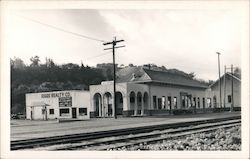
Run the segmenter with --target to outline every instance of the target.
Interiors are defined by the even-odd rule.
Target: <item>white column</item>
[[[129,97],[126,95],[124,95],[123,98],[123,110],[125,111],[129,110]]]
[[[135,94],[135,98],[134,109],[134,114],[136,117],[137,113],[137,106],[138,108],[137,103],[137,96]]]
[[[102,97],[98,98],[98,104],[99,110],[98,108],[99,112],[98,116],[102,116],[101,112],[102,112],[101,108],[102,110],[101,105],[102,105],[101,102],[101,98]]]
[[[142,100],[141,104],[142,102],[141,109],[141,114],[143,117],[144,113],[144,101],[143,96],[141,102]]]
[[[106,115],[105,106],[106,108],[105,103],[105,99],[104,101],[105,96],[103,94],[102,101],[102,106],[103,104],[102,111],[103,112],[102,115],[104,118]]]

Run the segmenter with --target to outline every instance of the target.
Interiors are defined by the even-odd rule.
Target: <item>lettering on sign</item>
[[[59,100],[59,107],[71,107],[72,105],[72,97],[60,97]]]
[[[70,92],[61,92],[59,93],[49,93],[41,94],[41,98],[56,98],[67,97],[71,97],[71,96]]]

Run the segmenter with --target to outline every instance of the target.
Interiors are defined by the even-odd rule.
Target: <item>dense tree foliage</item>
[[[15,58],[11,59],[11,113],[25,113],[25,93],[43,92],[48,91],[71,90],[88,90],[90,84],[99,84],[105,80],[109,80],[112,78],[109,73],[109,77],[105,76],[106,72],[99,68],[95,68],[85,67],[82,65],[80,66],[76,64],[70,63],[65,64],[61,65],[56,65],[52,59],[46,58],[45,64],[41,64],[38,56],[30,58],[31,62],[30,66],[26,66],[23,61],[19,58]]]

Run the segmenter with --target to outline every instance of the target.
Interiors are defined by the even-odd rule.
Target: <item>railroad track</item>
[[[234,116],[236,117],[221,118],[204,120],[188,122],[182,122],[178,123],[157,125],[140,127],[123,129],[104,131],[89,133],[73,134],[71,135],[57,136],[45,138],[40,138],[25,140],[11,141],[11,150],[28,149],[35,149],[60,150],[77,150],[81,149],[94,150],[100,150],[115,149],[120,147],[124,147],[133,145],[137,145],[141,143],[149,143],[159,141],[168,138],[180,135],[187,135],[192,133],[196,133],[204,131],[212,131],[221,127],[229,127],[240,124],[240,116]]]

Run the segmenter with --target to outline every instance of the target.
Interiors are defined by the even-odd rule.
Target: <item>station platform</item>
[[[130,128],[142,126],[146,126],[164,124],[169,124],[181,122],[186,122],[203,120],[220,118],[227,117],[236,116],[240,116],[240,112],[223,112],[219,113],[200,114],[188,115],[155,116],[135,117],[118,117],[117,119],[111,118],[92,118],[88,120],[80,121],[64,122],[60,123],[56,120],[41,121],[27,120],[11,120],[11,141],[21,140],[35,138],[56,136],[83,133],[102,131],[113,130],[117,129]]]

